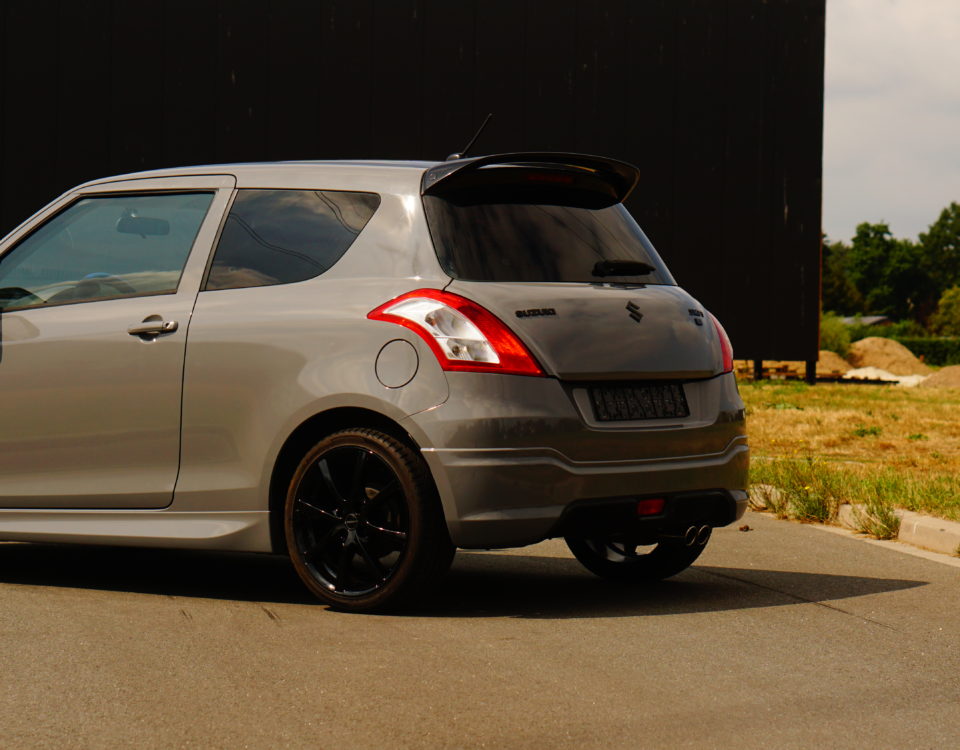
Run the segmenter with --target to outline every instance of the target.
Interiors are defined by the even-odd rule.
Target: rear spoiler
[[[486,167],[528,167],[564,170],[570,172],[588,173],[592,177],[606,183],[613,191],[619,202],[623,201],[635,187],[639,179],[639,169],[628,163],[594,155],[542,152],[522,152],[491,155],[445,162],[429,169],[422,176],[421,195],[438,195],[470,182],[470,178],[476,171]]]

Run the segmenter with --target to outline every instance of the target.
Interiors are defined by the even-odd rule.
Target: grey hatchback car
[[[689,567],[716,528],[740,518],[747,504],[748,445],[729,341],[719,322],[677,284],[622,202],[637,183],[637,168],[617,160],[577,154],[523,152],[441,162],[299,162],[192,167],[112,177],[80,185],[38,212],[0,244],[0,539],[249,551],[288,555],[305,585],[327,604],[366,612],[401,605],[439,579],[459,548],[506,548],[563,536],[577,559],[599,576],[633,583],[664,578]]]

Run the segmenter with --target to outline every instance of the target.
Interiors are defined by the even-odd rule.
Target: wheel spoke
[[[394,477],[383,487],[377,490],[376,494],[368,500],[368,507],[373,504],[381,502],[386,499],[389,499],[392,495],[400,489],[400,485],[397,479]]]
[[[357,542],[357,547],[359,548],[361,555],[367,563],[375,572],[378,578],[382,580],[385,578],[388,571],[375,556],[371,555],[362,541],[358,537]]]
[[[332,478],[327,460],[326,458],[322,458],[317,464],[326,487],[328,491],[337,502],[343,503],[344,499],[337,488]]]
[[[334,537],[340,532],[346,529],[341,523],[329,529],[318,541],[310,545],[308,549],[304,549],[304,556],[315,561],[320,562],[321,555],[320,554]]]
[[[406,532],[385,528],[372,523],[369,521],[363,521],[366,528],[375,533],[379,533],[387,535],[395,539],[406,540],[407,536]]]
[[[347,576],[355,554],[352,543],[345,543],[338,558],[334,572],[336,577],[335,582],[335,589],[342,590],[346,588],[345,584]]]
[[[319,507],[302,498],[298,498],[296,502],[301,509],[305,509],[311,513],[319,515],[330,520],[338,522],[341,520],[337,515],[332,512]]]
[[[365,500],[363,481],[363,475],[368,453],[366,450],[358,450],[358,454],[354,466],[352,479],[349,493],[351,499],[358,500]]]

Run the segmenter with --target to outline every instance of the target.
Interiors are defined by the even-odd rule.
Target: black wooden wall
[[[462,148],[488,111],[496,114],[474,151],[558,150],[600,153],[637,163],[644,179],[628,203],[681,282],[724,321],[740,358],[816,359],[818,321],[824,14],[825,0],[271,0],[7,0],[0,11],[0,229],[3,233],[63,190],[88,178],[148,168],[242,160],[372,157],[439,159]]]

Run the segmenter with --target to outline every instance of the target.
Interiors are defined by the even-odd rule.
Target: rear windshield
[[[505,203],[466,201],[428,195],[423,198],[429,226],[439,260],[446,273],[455,279],[497,282],[568,282],[648,284],[675,285],[673,279],[648,239],[622,204],[593,208],[545,203],[517,202]]]

